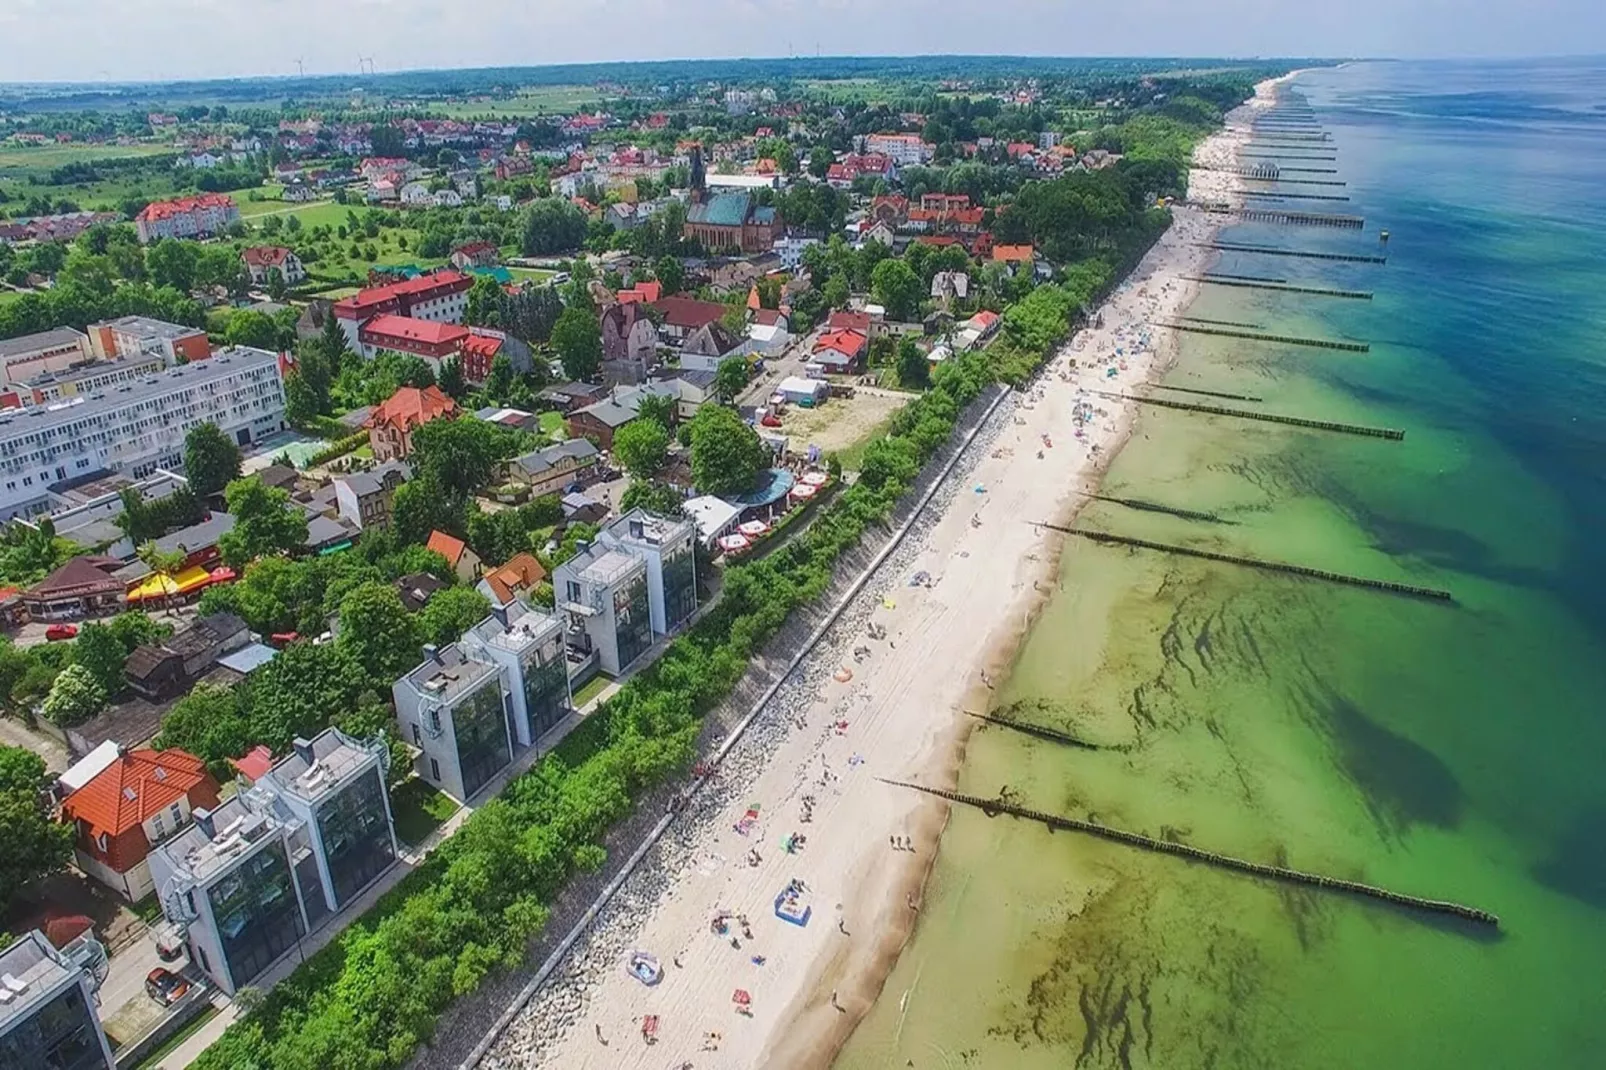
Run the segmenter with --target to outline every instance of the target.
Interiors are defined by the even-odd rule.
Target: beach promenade
[[[1068,521],[1130,429],[1137,405],[1099,393],[1123,393],[1157,376],[1172,358],[1176,334],[1149,325],[1183,313],[1209,260],[1217,218],[1179,207],[1172,227],[1084,330],[1058,351],[1032,387],[999,403],[906,543],[891,555],[802,671],[812,686],[779,695],[762,717],[774,728],[756,761],[726,763],[719,811],[666,838],[492,1048],[483,1066],[644,1069],[824,1066],[874,1000],[918,917],[921,892],[947,815],[947,803],[882,784],[876,777],[952,787],[971,720],[962,711],[981,711],[1055,577],[1060,536],[1032,521]],[[1198,149],[1199,159],[1228,165],[1243,135],[1229,128]],[[649,986],[626,972],[626,956],[635,949],[656,957],[663,977]],[[1229,174],[1197,171],[1190,200],[1221,200]],[[1255,107],[1271,103],[1272,82],[1260,86]]]

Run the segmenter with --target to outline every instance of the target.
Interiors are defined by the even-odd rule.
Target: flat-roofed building
[[[416,767],[420,776],[457,800],[468,801],[512,761],[516,739],[509,683],[502,666],[459,642],[442,647],[426,645],[424,662],[393,683],[393,695],[403,738],[420,751]]]
[[[91,357],[88,336],[72,328],[58,328],[0,341],[0,378],[7,384],[19,383],[47,372],[63,371]]]
[[[95,1009],[94,976],[52,945],[37,929],[8,944],[0,953],[0,1066],[12,1070],[113,1070],[115,1063]]]
[[[143,316],[132,315],[89,325],[89,342],[94,355],[103,360],[134,359],[140,356],[159,357],[169,366],[208,359],[212,353],[206,330]]]

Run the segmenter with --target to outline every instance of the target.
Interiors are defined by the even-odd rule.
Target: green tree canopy
[[[195,494],[204,497],[220,492],[232,481],[239,479],[242,467],[242,456],[238,445],[213,423],[204,423],[192,428],[186,435],[184,451],[185,474]]]
[[[65,867],[72,855],[73,830],[71,826],[54,821],[44,801],[48,785],[53,778],[40,757],[25,749],[0,744],[0,908],[5,907],[24,886],[41,877]]]
[[[898,258],[889,258],[877,263],[871,273],[871,289],[876,301],[884,306],[887,319],[897,321],[907,321],[915,317],[924,292],[920,279],[907,263]]]
[[[558,353],[566,376],[573,381],[582,382],[594,380],[600,368],[602,352],[599,320],[590,312],[581,307],[568,307],[559,317],[552,331],[551,342]]]
[[[666,255],[659,258],[654,264],[654,274],[662,285],[664,296],[679,293],[684,285],[684,269],[678,257]]]
[[[769,455],[755,431],[745,423],[734,410],[718,405],[704,405],[690,424],[692,471],[698,489],[713,495],[740,494],[751,489],[758,475],[769,463]]]
[[[291,504],[286,490],[268,487],[254,476],[244,479],[237,479],[228,485],[225,496],[228,511],[235,519],[234,529],[222,536],[219,546],[226,562],[238,570],[255,558],[298,551],[306,545],[308,527],[305,513]]]
[[[904,336],[899,342],[896,359],[896,371],[899,385],[907,389],[923,388],[929,385],[929,364],[926,354],[922,352],[912,337]]]
[[[419,661],[421,644],[417,621],[406,610],[395,587],[389,584],[368,582],[347,593],[340,604],[340,624],[338,646],[373,680],[387,684],[415,665]]]
[[[63,727],[70,727],[91,719],[105,707],[108,693],[99,683],[90,668],[79,664],[69,666],[57,675],[41,707],[41,712],[48,720]]]
[[[578,249],[586,238],[587,218],[565,198],[548,197],[534,200],[525,211],[522,230],[521,248],[524,256],[539,256]]]
[[[433,595],[417,618],[422,641],[444,646],[459,639],[468,629],[486,617],[490,611],[490,602],[473,587],[461,586],[442,590]]]
[[[749,364],[744,357],[727,357],[718,364],[714,385],[714,391],[720,401],[730,405],[747,385],[749,377]]]
[[[658,421],[639,417],[620,429],[614,439],[613,451],[634,480],[649,481],[661,470],[667,457],[670,437],[668,432]]]

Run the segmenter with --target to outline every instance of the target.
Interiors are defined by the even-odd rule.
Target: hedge
[[[390,1070],[407,1061],[451,1002],[475,990],[492,970],[515,968],[549,917],[548,907],[571,874],[601,866],[603,837],[651,787],[683,774],[692,760],[702,718],[733,691],[754,657],[797,607],[824,595],[839,559],[871,525],[884,521],[932,455],[950,438],[959,413],[998,377],[993,354],[977,350],[938,367],[930,390],[896,414],[889,435],[868,447],[858,481],[837,496],[802,535],[762,558],[728,568],[719,601],[651,667],[636,676],[546,757],[479,810],[368,912],[270,992],[255,1011],[234,1025],[193,1064],[202,1070]],[[1100,264],[1052,303],[1074,311],[1112,276],[1110,265]],[[1069,331],[1070,313],[1035,339],[1034,365]]]
[[[365,429],[333,441],[330,445],[308,457],[304,465],[309,468],[318,466],[350,453],[368,443],[370,436]]]

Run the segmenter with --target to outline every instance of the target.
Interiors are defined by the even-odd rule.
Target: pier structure
[[[1202,276],[1180,276],[1185,280],[1231,287],[1257,289],[1295,294],[1351,299],[1372,300],[1374,295],[1369,291],[1319,287],[1287,283],[1283,280],[1259,279],[1252,277],[1208,273]]]
[[[1232,252],[1334,261],[1380,264],[1387,264],[1387,258],[1383,256],[1355,254],[1346,254],[1299,250],[1232,242],[1215,241],[1211,242],[1196,243],[1199,247]]]
[[[1309,419],[1278,414],[1233,409],[1197,403],[1191,403],[1140,395],[1100,392],[1103,397],[1210,415],[1233,417],[1287,425],[1310,429],[1397,441],[1405,439],[1404,432],[1400,430]]]
[[[1311,338],[1241,330],[1234,328],[1225,328],[1175,321],[1155,321],[1155,325],[1178,330],[1258,341],[1352,352],[1370,352],[1369,344],[1342,340]]]

